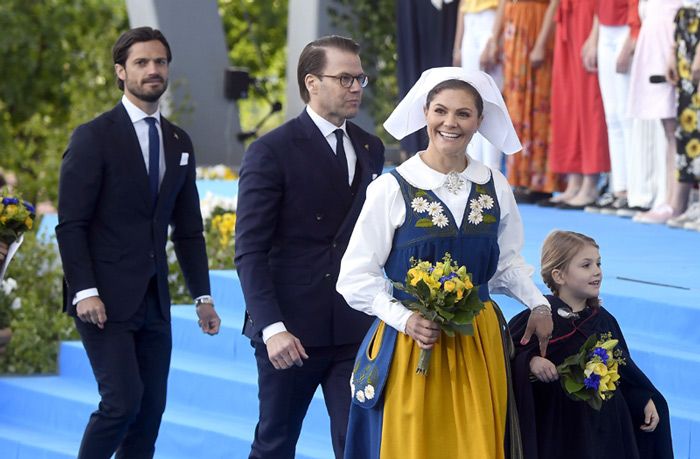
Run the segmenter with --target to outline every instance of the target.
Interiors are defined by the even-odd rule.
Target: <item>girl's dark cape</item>
[[[579,320],[575,321],[580,331],[575,331],[569,338],[557,339],[574,331],[572,320],[563,318],[556,313],[558,309],[567,305],[555,296],[547,296],[553,310],[554,333],[546,355],[557,365],[568,356],[577,352],[589,335],[609,332],[619,340],[618,346],[623,352],[627,364],[620,368],[621,383],[613,400],[604,402],[604,406],[600,413],[590,408],[582,402],[569,401],[558,382],[547,384],[530,381],[529,361],[539,353],[538,339],[534,335],[526,346],[519,343],[524,334],[529,316],[529,311],[523,311],[511,319],[509,326],[516,349],[512,364],[512,375],[525,459],[553,459],[545,450],[565,451],[567,459],[593,458],[597,459],[616,458],[663,459],[673,458],[669,413],[665,399],[634,362],[629,353],[624,336],[615,318],[603,307],[583,311]],[[592,455],[584,449],[570,444],[571,425],[587,426],[591,423],[612,422],[618,418],[623,421],[631,418],[623,432],[627,441],[610,441],[605,449]],[[644,422],[643,409],[649,399],[653,400],[660,417],[660,422],[653,433],[642,432],[639,428]],[[579,429],[577,436],[581,445],[597,445],[600,440],[594,430]],[[548,443],[546,447],[538,448],[538,435]],[[562,442],[555,448],[550,448],[551,442]],[[613,411],[628,411],[623,413]]]

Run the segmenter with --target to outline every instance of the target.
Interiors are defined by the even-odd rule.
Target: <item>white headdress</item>
[[[392,136],[399,140],[425,126],[426,122],[424,111],[427,95],[433,87],[444,81],[454,79],[465,81],[474,87],[482,97],[484,104],[483,119],[478,131],[492,144],[501,151],[507,154],[512,154],[521,150],[522,146],[518,138],[499,89],[491,76],[481,71],[468,71],[458,67],[440,67],[426,70],[385,122],[383,126]]]

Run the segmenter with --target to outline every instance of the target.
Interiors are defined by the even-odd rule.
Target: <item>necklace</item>
[[[460,175],[460,174],[455,171],[450,171],[447,175],[444,185],[447,190],[451,193],[457,195],[464,186],[466,182]]]

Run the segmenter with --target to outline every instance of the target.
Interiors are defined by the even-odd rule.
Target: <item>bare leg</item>
[[[567,179],[567,184],[566,188],[564,192],[550,199],[553,202],[567,202],[575,197],[579,192],[581,188],[583,180],[583,176],[580,174],[568,174]]]
[[[591,204],[598,196],[597,183],[598,185],[599,174],[588,174],[582,176],[581,186],[577,194],[572,198],[566,201],[567,204],[575,206],[579,206]]]

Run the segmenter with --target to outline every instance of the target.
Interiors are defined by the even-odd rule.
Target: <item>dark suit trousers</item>
[[[75,322],[86,350],[97,382],[101,400],[98,408],[90,417],[80,446],[79,459],[109,459],[116,450],[116,459],[132,459],[153,458],[154,447],[166,401],[166,391],[172,344],[170,323],[163,318],[159,304],[155,276],[150,283],[145,297],[139,309],[128,321],[120,322],[106,322],[103,331],[93,324],[86,324],[76,317]]]
[[[358,345],[349,345],[325,347],[311,347],[305,349],[309,356],[302,367],[294,367],[284,370],[276,370],[269,360],[266,346],[261,343],[254,343],[258,374],[259,400],[259,421],[257,425],[249,459],[293,459],[303,420],[317,387],[321,384],[328,413],[330,417],[332,442],[336,458],[341,459],[343,455],[351,400],[349,383]]]

